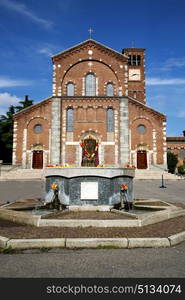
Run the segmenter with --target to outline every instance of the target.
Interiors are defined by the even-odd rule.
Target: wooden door
[[[32,168],[35,169],[42,169],[43,167],[43,151],[33,151],[33,159]]]
[[[138,151],[137,154],[137,168],[140,169],[147,169],[147,152],[145,151]]]

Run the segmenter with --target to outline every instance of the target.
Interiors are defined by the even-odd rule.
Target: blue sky
[[[182,130],[185,130],[185,21],[185,0],[179,0],[106,0],[96,0],[90,1],[82,0],[0,0],[0,114],[4,114],[10,104],[14,104],[23,99],[26,94],[37,102],[51,95],[52,67],[50,56],[85,40],[89,38],[88,28],[92,27],[94,31],[92,38],[118,51],[133,45],[133,40],[136,47],[146,48],[146,56],[147,104],[152,107],[167,115],[167,136],[182,136]]]

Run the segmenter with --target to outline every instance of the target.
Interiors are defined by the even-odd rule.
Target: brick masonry
[[[92,40],[88,40],[82,43],[55,55],[52,57],[53,67],[53,80],[52,97],[44,100],[16,114],[14,118],[14,130],[13,163],[22,165],[25,167],[30,168],[34,167],[33,156],[34,151],[42,152],[43,156],[42,166],[49,164],[68,164],[77,166],[81,166],[82,152],[80,142],[89,135],[99,143],[99,162],[108,166],[123,166],[129,163],[133,164],[137,166],[137,159],[138,151],[143,151],[146,153],[147,165],[143,168],[150,168],[151,165],[159,165],[165,168],[166,162],[166,151],[167,151],[165,126],[166,118],[163,114],[147,107],[145,93],[145,49],[129,48],[125,49],[120,53]],[[95,91],[94,96],[86,96],[86,77],[89,73],[94,75],[95,81]],[[114,128],[112,132],[107,132],[107,111],[109,108],[113,109],[114,115]],[[67,109],[73,108],[73,131],[67,132]],[[128,60],[130,55],[136,55],[140,56],[140,64],[130,66]],[[67,87],[69,83],[73,83],[74,87],[74,96],[67,96]],[[113,96],[107,96],[107,84],[111,83],[113,87]],[[42,125],[42,132],[36,133],[34,129],[37,124]],[[142,125],[146,128],[144,133],[138,133],[138,125]],[[134,71],[138,77],[136,79]]]

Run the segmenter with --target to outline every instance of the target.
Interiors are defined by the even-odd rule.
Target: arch
[[[33,121],[37,119],[40,119],[47,122],[49,125],[50,123],[50,121],[44,117],[38,116],[34,117],[33,117],[28,120],[26,124],[27,129],[29,125],[32,121]]]
[[[154,125],[152,121],[150,121],[152,120],[145,116],[138,116],[136,117],[132,120],[130,121],[130,125],[133,125],[135,121],[140,120],[145,120],[149,122],[154,129]]]
[[[61,78],[61,83],[63,86],[63,83],[67,74],[70,70],[72,68],[78,64],[85,62],[90,62],[88,61],[94,62],[92,61],[97,62],[99,62],[97,63],[103,64],[111,70],[114,74],[117,80],[118,83],[118,77],[117,73],[115,73],[114,69],[109,65],[106,63],[102,61],[100,61],[96,59],[88,60],[90,59],[84,59],[79,61],[78,61],[70,66],[69,67],[65,72],[65,75],[64,73],[62,80]]]
[[[100,135],[99,133],[92,130],[88,130],[86,131],[81,133],[80,140],[81,141],[82,141],[86,138],[90,137],[91,138],[96,139],[97,142],[100,143]]]
[[[97,138],[98,134],[92,131],[87,131],[81,136],[81,140],[80,144],[82,148],[82,153],[81,166],[88,167],[94,167],[98,166],[99,162],[99,142]]]

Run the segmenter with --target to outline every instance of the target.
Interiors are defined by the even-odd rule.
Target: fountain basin
[[[46,193],[50,192],[51,185],[55,183],[59,188],[61,192],[63,200],[65,205],[76,205],[80,206],[87,205],[92,205],[96,206],[101,205],[108,205],[110,206],[120,202],[120,187],[123,183],[128,185],[128,201],[133,201],[133,180],[135,173],[135,169],[123,168],[110,168],[96,167],[62,168],[53,167],[49,168],[45,168],[44,173],[46,184],[45,183]]]
[[[147,209],[144,213],[138,214],[133,214],[128,212],[121,211],[115,210],[118,214],[123,214],[132,216],[135,215],[135,219],[128,219],[106,220],[101,220],[69,219],[43,219],[41,215],[35,215],[29,212],[21,211],[17,211],[9,209],[1,208],[0,211],[0,218],[2,219],[11,221],[23,224],[28,224],[33,225],[38,227],[43,226],[68,227],[80,227],[78,226],[87,227],[91,226],[96,227],[138,227],[146,225],[153,224],[172,218],[185,215],[185,209],[180,208],[170,205],[170,207],[161,209],[159,212],[159,209],[148,212]]]

